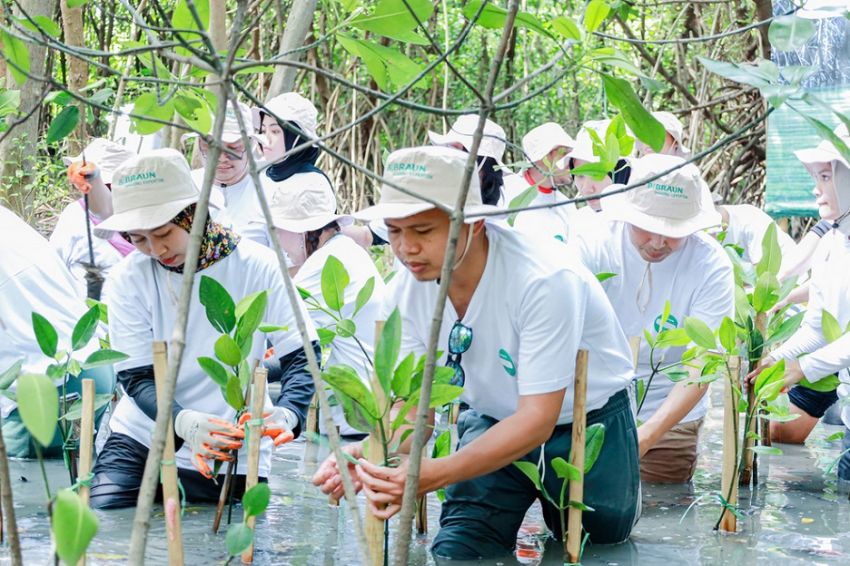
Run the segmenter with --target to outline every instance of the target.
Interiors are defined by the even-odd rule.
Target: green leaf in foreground
[[[98,529],[98,520],[94,513],[75,491],[69,489],[63,489],[57,492],[52,509],[52,528],[56,549],[56,554],[67,564],[75,565],[85,553],[88,546]]]
[[[226,542],[228,555],[235,556],[239,555],[250,547],[253,541],[253,530],[244,523],[238,523],[230,526],[226,536]]]
[[[44,446],[49,446],[55,435],[59,406],[59,399],[57,389],[53,382],[47,376],[34,374],[25,374],[18,379],[16,389],[18,404],[18,411],[23,423],[34,439]]]
[[[247,517],[257,516],[263,513],[269,504],[271,493],[270,486],[266,483],[259,483],[244,493],[242,501],[243,509]]]

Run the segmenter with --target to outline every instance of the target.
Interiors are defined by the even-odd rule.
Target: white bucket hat
[[[819,163],[828,163],[833,161],[837,161],[841,163],[846,167],[850,168],[850,164],[841,154],[832,142],[827,140],[822,140],[816,147],[803,149],[794,151],[794,155],[804,164]],[[850,136],[848,133],[847,127],[841,124],[832,132],[850,146]]]
[[[265,103],[265,107],[280,120],[292,122],[298,126],[309,138],[314,139],[318,138],[317,131],[318,111],[311,101],[295,92],[287,92],[272,98]],[[258,106],[251,109],[255,129],[259,132],[261,125],[261,114],[266,111]]]
[[[188,165],[183,155],[174,149],[166,148],[148,151],[144,156],[137,156],[123,163],[114,171],[112,187],[113,215],[99,224],[98,229],[124,232],[134,230],[147,230],[157,228],[166,224],[189,205],[198,202],[199,192],[194,182]]]
[[[578,159],[590,163],[598,163],[601,159],[593,153],[593,141],[588,131],[593,129],[604,141],[606,130],[612,121],[606,119],[604,120],[594,120],[585,122],[576,137],[574,146],[570,152],[565,156],[565,160],[574,159]]]
[[[677,142],[679,150],[683,155],[690,155],[690,150],[684,144],[684,127],[681,121],[672,113],[665,111],[652,112],[652,116],[662,124],[666,132]]]
[[[524,154],[530,161],[535,162],[540,161],[554,149],[559,147],[563,147],[571,150],[576,146],[576,141],[558,124],[554,122],[548,122],[531,129],[522,139],[522,146]]]
[[[231,105],[228,105],[222,130],[221,141],[226,144],[236,143],[242,139],[238,118]],[[251,109],[246,105],[240,102],[237,102],[238,111],[246,128],[248,129],[247,133],[250,137],[253,133],[254,121]],[[198,137],[198,133],[191,132],[181,136],[181,141],[185,141],[192,138]]]
[[[387,180],[410,191],[438,202],[450,209],[454,208],[461,185],[468,156],[463,152],[454,148],[436,145],[408,148],[395,151],[388,157],[383,176]],[[384,183],[378,204],[355,213],[353,217],[368,221],[390,218],[405,218],[435,208],[434,205],[407,194]],[[499,211],[498,207],[482,204],[480,187],[478,175],[472,174],[464,208],[465,222],[470,223],[476,220],[475,216],[486,212]]]
[[[270,204],[271,213],[275,227],[292,232],[301,233],[320,229],[334,221],[338,222],[341,227],[353,223],[353,217],[346,215],[340,215],[335,213],[337,205],[332,192],[328,191],[326,185],[313,186],[301,187],[296,191],[290,189],[280,188],[273,191]]]
[[[845,16],[850,10],[850,0],[807,0],[803,5],[794,15],[801,18],[810,19],[822,19]]]
[[[646,231],[673,238],[682,238],[721,223],[721,215],[714,208],[710,192],[697,167],[691,163],[661,177],[626,192],[613,195],[604,199],[604,211],[610,219],[626,222]],[[682,164],[685,160],[681,157],[662,154],[650,154],[631,162],[631,185]],[[614,191],[625,186],[616,184],[608,187],[607,191]]]
[[[475,114],[460,115],[446,134],[441,134],[431,131],[427,133],[432,144],[440,146],[459,144],[469,151],[473,144],[474,134],[478,124],[479,116]],[[491,157],[501,164],[506,147],[506,134],[503,128],[489,119],[485,121],[485,125],[478,151],[478,156]]]
[[[82,161],[84,156],[87,161],[96,164],[100,170],[102,180],[106,184],[111,184],[114,170],[124,162],[138,155],[126,146],[101,138],[95,138],[88,144],[80,155],[73,157],[64,157],[63,160],[66,166],[76,162]]]

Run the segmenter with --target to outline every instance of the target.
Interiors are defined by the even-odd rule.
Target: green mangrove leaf
[[[712,349],[716,348],[716,340],[714,334],[705,322],[695,317],[685,317],[684,328],[686,332],[693,342],[701,347],[708,349]]]
[[[209,357],[199,357],[197,361],[202,370],[220,387],[222,388],[226,387],[228,379],[228,371],[216,360]]]
[[[559,479],[573,481],[578,481],[582,479],[582,473],[578,468],[569,463],[563,457],[556,457],[551,460],[551,465]]]
[[[16,390],[19,414],[23,423],[34,439],[44,447],[49,446],[54,437],[58,418],[59,400],[57,389],[52,380],[43,375],[33,374],[24,374],[18,378]]]
[[[226,537],[226,543],[228,555],[235,556],[239,555],[250,547],[253,542],[253,538],[254,534],[253,530],[244,523],[235,523],[229,527]]]
[[[69,135],[78,124],[80,117],[80,110],[78,106],[73,105],[64,107],[51,122],[46,135],[46,143],[51,144],[60,141]]]
[[[374,364],[375,372],[382,388],[385,393],[389,395],[393,376],[393,372],[399,357],[401,344],[401,316],[397,308],[395,308],[385,323],[380,337],[375,347]]]
[[[242,359],[242,354],[238,345],[229,334],[222,334],[215,343],[214,350],[216,357],[222,362],[228,366],[233,367],[237,367]]]
[[[200,302],[205,308],[207,318],[211,324],[215,329],[223,334],[228,334],[232,331],[236,324],[235,305],[233,300],[229,293],[219,282],[212,278],[202,274],[199,289],[199,298]]]
[[[242,500],[243,509],[246,517],[255,517],[263,513],[266,509],[269,503],[271,495],[271,491],[268,483],[258,483],[244,493]]]
[[[56,356],[58,343],[58,336],[57,332],[51,323],[43,316],[35,312],[31,315],[34,334],[38,344],[42,352],[48,357],[53,358]]]
[[[79,350],[87,345],[95,333],[100,317],[100,310],[98,306],[94,306],[87,311],[79,320],[75,326],[72,333],[72,342],[71,346],[73,351]]]
[[[585,448],[585,455],[584,474],[588,473],[596,462],[603,446],[605,434],[605,425],[601,423],[595,423],[587,427],[586,431]]]
[[[90,542],[98,530],[98,520],[95,514],[76,492],[70,489],[62,489],[57,492],[53,504],[51,526],[56,548],[56,553],[66,564],[75,565],[85,553]]]
[[[102,349],[96,351],[89,355],[81,367],[85,370],[103,366],[110,365],[129,359],[129,356],[121,352],[109,349]]]
[[[358,292],[355,302],[355,308],[352,316],[356,316],[359,311],[368,303],[371,298],[374,291],[375,283],[375,279],[372,275]]]
[[[321,284],[322,294],[326,304],[330,309],[339,313],[342,309],[345,303],[345,290],[350,282],[350,277],[342,262],[332,255],[327,258],[321,274]]]

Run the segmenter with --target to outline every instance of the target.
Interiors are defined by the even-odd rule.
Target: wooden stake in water
[[[259,476],[260,442],[262,435],[262,425],[251,423],[248,428],[248,452],[247,473],[245,483],[245,492],[257,485]],[[261,420],[264,413],[268,370],[259,366],[253,373],[253,389],[251,395],[251,414],[254,421]],[[241,555],[242,564],[251,564],[253,560],[254,547],[252,543]],[[253,530],[256,518],[252,516],[245,520],[246,526]]]
[[[385,537],[386,521],[375,517],[369,508],[367,508],[365,528],[369,554],[372,560],[372,566],[383,566],[385,562]],[[367,439],[368,462],[382,466],[386,465],[386,455],[377,425]],[[384,408],[387,402],[384,392],[378,379],[377,374],[373,373],[371,380],[371,388],[378,408]],[[382,339],[382,334],[384,326],[384,321],[376,321],[375,332],[377,351],[377,341]],[[381,425],[384,431],[389,431],[389,421],[388,414],[386,414]]]
[[[316,395],[314,394],[309,405],[306,423],[306,430],[318,434],[319,432],[318,400]]]
[[[91,379],[83,379],[81,383],[82,393],[82,410],[79,447],[78,478],[83,481],[78,493],[83,502],[89,504],[89,488],[87,480],[92,468],[92,460],[94,429],[95,381]],[[78,562],[78,566],[86,566],[85,553]]]
[[[740,480],[740,485],[747,486],[758,483],[757,471],[758,461],[755,453],[751,448],[756,445],[755,437],[748,437],[744,439],[745,461]],[[751,415],[746,430],[753,433],[757,434],[758,416],[758,410],[754,408],[755,400],[754,391],[754,387],[750,386],[747,390],[748,411]],[[766,326],[766,313],[757,313],[755,321],[755,327],[764,337]],[[748,371],[750,371],[757,366],[761,359],[754,360]]]
[[[586,406],[588,351],[580,349],[577,353],[574,388],[572,436],[572,446],[570,456],[570,463],[580,471],[580,479],[569,481],[569,502],[583,503],[583,489],[585,454],[586,420]],[[582,522],[582,510],[573,506],[569,507],[567,520],[568,528],[565,544],[565,552],[568,563],[579,563],[581,556]]]
[[[417,534],[422,535],[427,534],[428,528],[427,501],[427,494],[420,497],[417,503],[417,510],[415,519],[416,521],[416,528]]]
[[[738,497],[738,457],[741,444],[739,430],[740,421],[738,407],[738,398],[737,387],[740,383],[740,370],[741,358],[733,357],[730,361],[730,374],[725,381],[724,394],[723,456],[721,488],[721,493],[731,507],[736,505]],[[729,509],[724,507],[718,526],[720,531],[732,533],[737,532],[737,518]]]
[[[175,456],[173,424],[169,424],[166,439],[161,466],[161,477],[163,496],[163,505],[165,515],[169,564],[173,566],[182,566],[184,562],[182,542],[181,511],[181,505]],[[157,341],[153,343],[154,378],[158,398],[162,393],[167,373],[167,347],[165,342]],[[163,410],[159,406],[157,410]]]

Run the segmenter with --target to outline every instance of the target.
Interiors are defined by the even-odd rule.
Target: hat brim
[[[473,140],[473,136],[445,134],[440,134],[429,130],[428,134],[431,144],[439,146],[452,146],[455,144],[460,144],[466,152],[469,152]],[[503,166],[502,157],[494,154],[495,153],[481,149],[483,144],[479,144],[479,149],[477,155],[481,157],[487,157],[495,159],[500,166]]]
[[[357,219],[370,222],[372,221],[388,219],[402,219],[436,208],[433,204],[425,202],[419,203],[384,203],[375,205],[354,213],[353,217]],[[495,212],[506,212],[500,208],[492,205],[471,205],[464,208],[464,223],[471,223],[481,219],[482,215]]]
[[[808,148],[794,151],[794,155],[804,164],[821,163],[829,163],[833,161],[838,161],[850,168],[850,165],[841,154],[820,148]]]
[[[191,204],[197,203],[199,197],[195,196],[171,202],[142,207],[115,214],[97,225],[99,229],[120,232],[126,232],[134,230],[149,230],[157,228],[168,223],[183,210]]]
[[[309,138],[312,140],[318,139],[318,134],[314,129],[306,127],[297,117],[290,116],[284,113],[276,116],[282,120],[296,124],[301,131]],[[254,128],[258,133],[262,127],[262,113],[272,115],[262,108],[258,107],[252,107],[251,112]]]
[[[633,205],[625,199],[625,194],[621,193],[602,200],[602,208],[609,219],[628,223],[648,232],[671,238],[683,238],[718,225],[722,224],[722,216],[715,210],[708,210],[704,209],[694,216],[686,219],[677,219],[652,215],[636,210]]]
[[[273,218],[275,228],[277,228],[296,233],[301,233],[308,232],[320,229],[335,221],[341,226],[347,226],[353,224],[354,218],[350,215],[329,214],[331,215],[323,215],[302,219]]]

